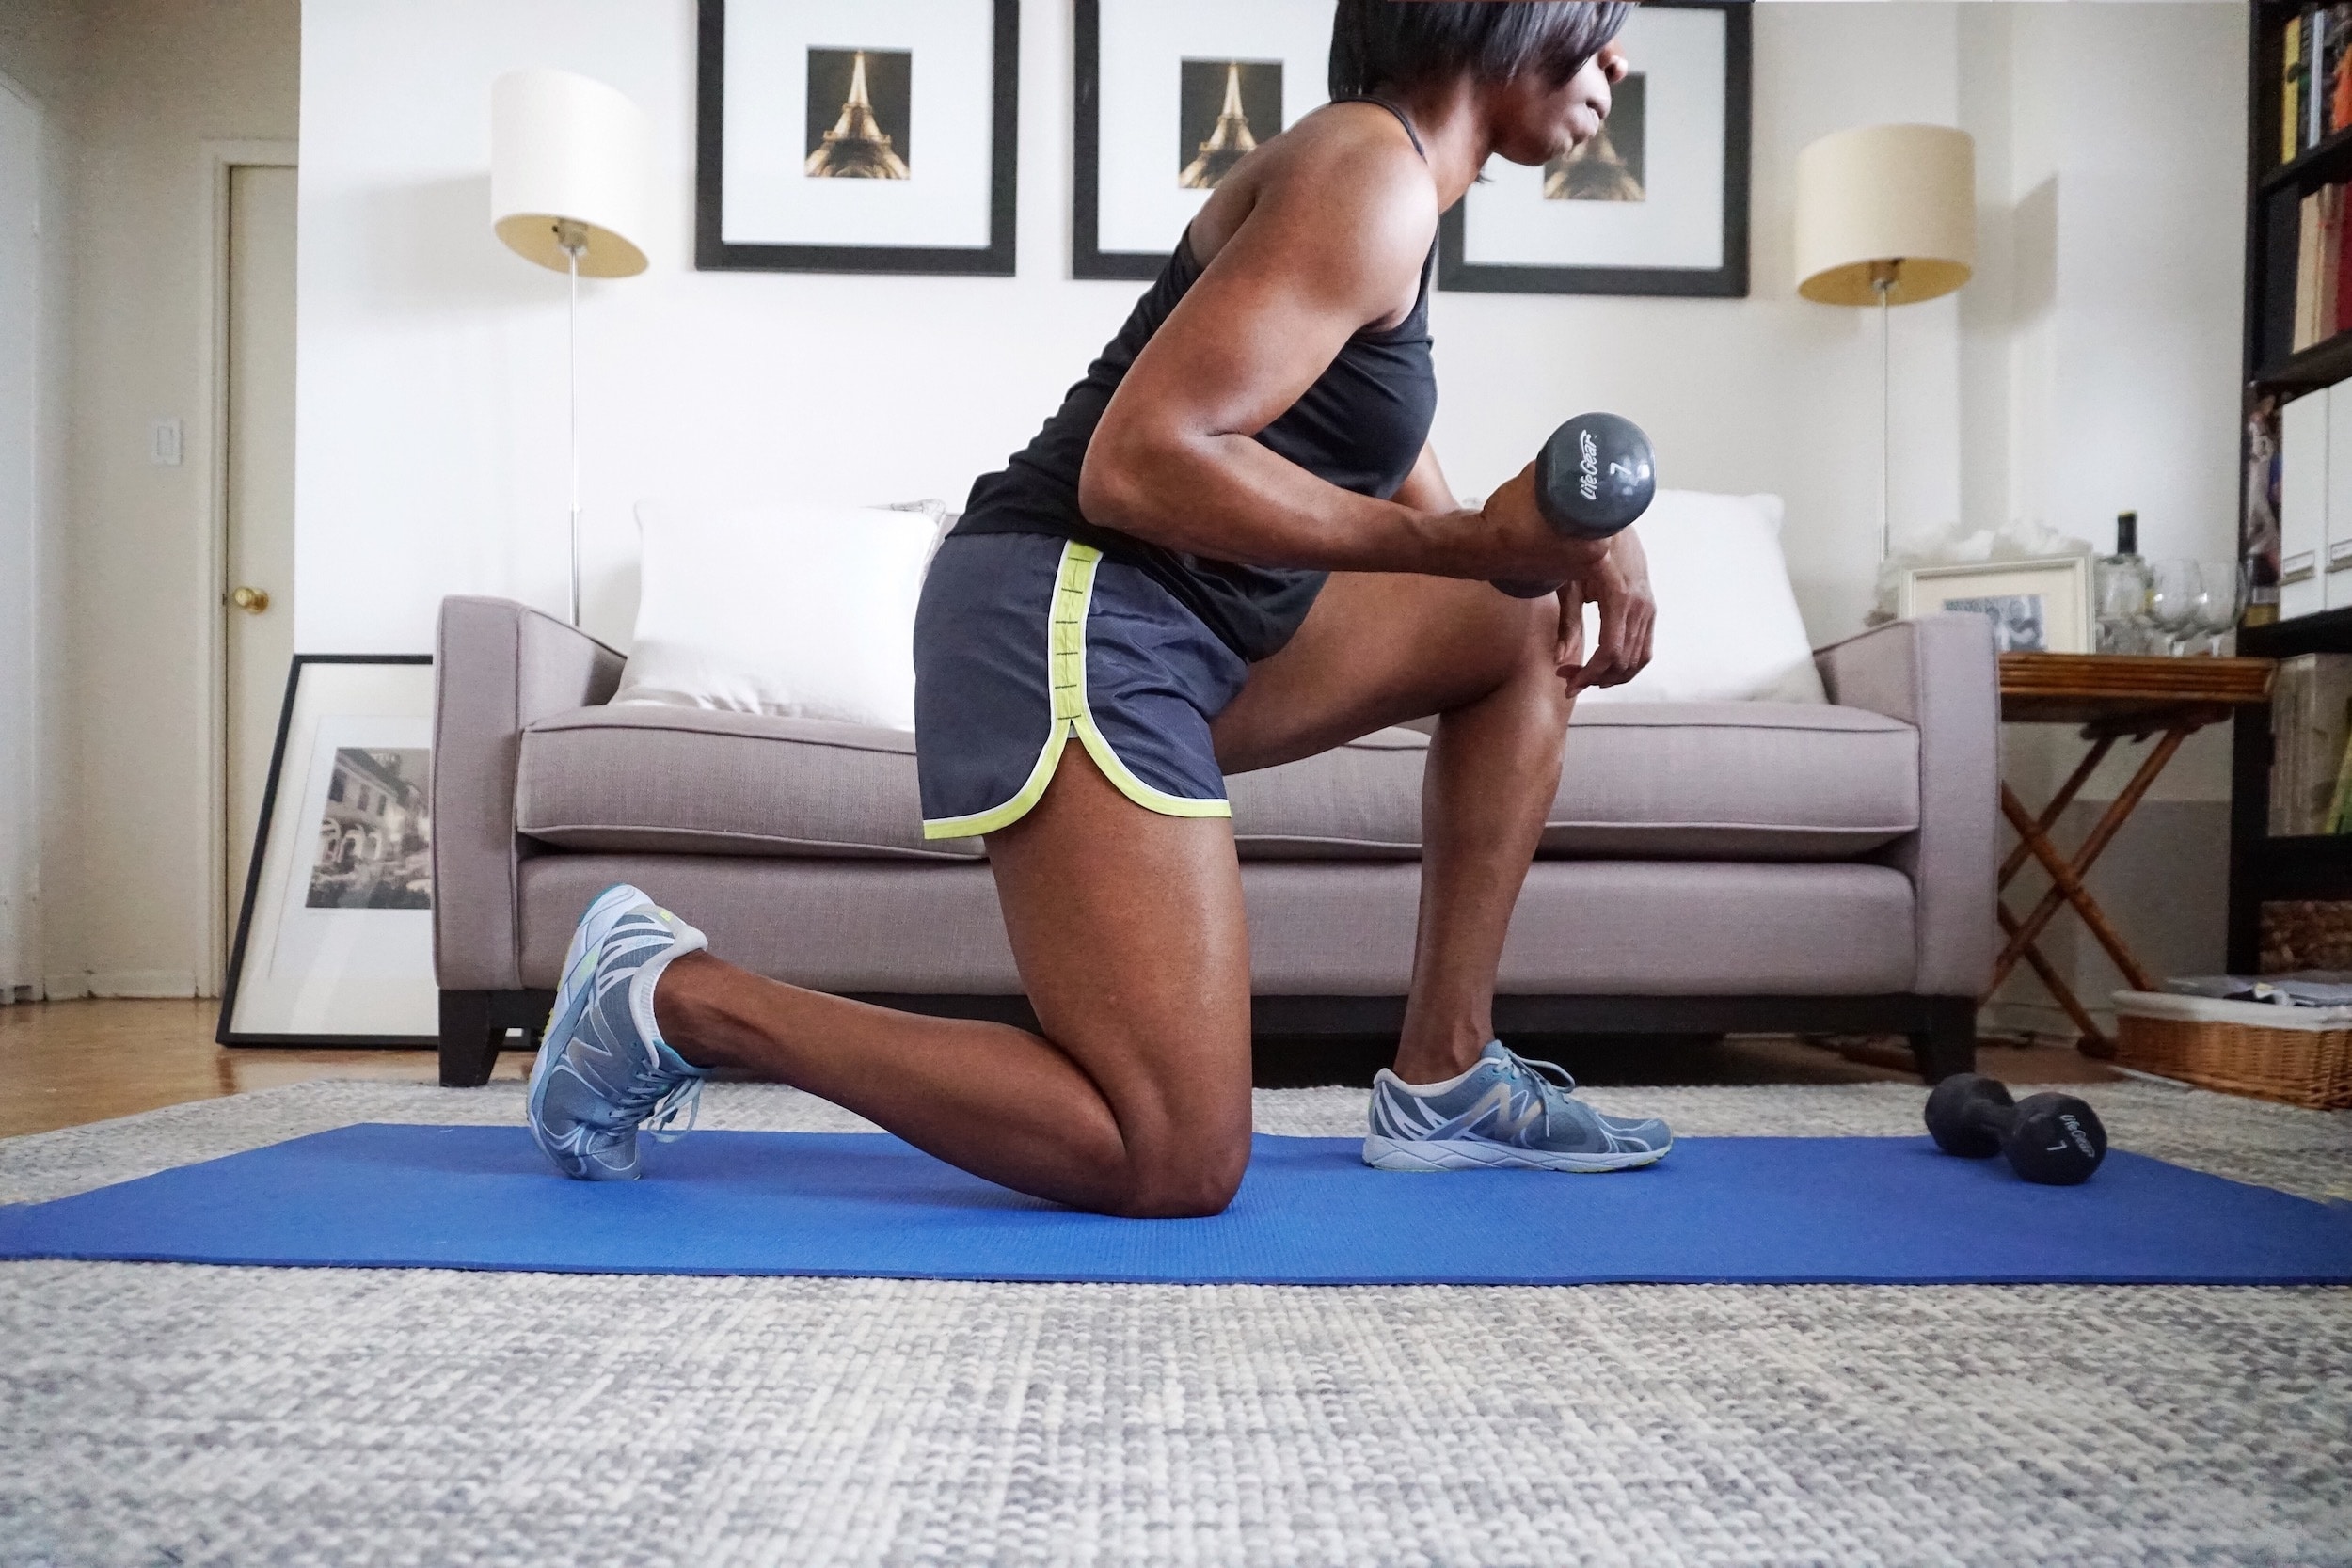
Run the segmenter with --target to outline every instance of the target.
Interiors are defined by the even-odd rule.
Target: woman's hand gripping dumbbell
[[[1647,509],[1655,496],[1654,451],[1642,429],[1620,416],[1598,412],[1580,415],[1558,427],[1540,451],[1533,473],[1535,504],[1546,524],[1562,538],[1597,542],[1609,540],[1637,520]],[[1493,585],[1515,597],[1534,599],[1558,591],[1562,581],[1501,580]]]
[[[1645,512],[1655,494],[1654,455],[1648,439],[1633,422],[1609,413],[1581,415],[1558,427],[1530,467],[1496,491],[1485,506],[1485,522],[1499,535],[1519,541],[1522,560],[1531,554],[1562,575],[1536,579],[1501,578],[1493,586],[1513,596],[1531,599],[1560,592],[1558,668],[1572,690],[1618,685],[1637,674],[1648,662],[1655,605],[1640,542],[1626,530]],[[1598,641],[1585,646],[1583,610],[1589,602],[1601,611]]]
[[[1945,1153],[1980,1159],[2003,1152],[2019,1177],[2039,1184],[2065,1185],[2085,1182],[2103,1162],[2108,1144],[2103,1125],[2090,1105],[2076,1097],[2054,1093],[2037,1094],[2018,1103],[2000,1082],[1977,1074],[1961,1074],[1945,1080],[1932,1090],[1925,1110],[1926,1127]]]

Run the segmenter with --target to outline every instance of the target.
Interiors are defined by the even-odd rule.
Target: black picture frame
[[[697,67],[697,153],[695,215],[695,262],[697,270],[1012,277],[1016,268],[1020,0],[993,0],[993,45],[989,245],[982,246],[915,246],[815,244],[730,244],[723,238],[726,0],[699,0]]]
[[[305,669],[317,665],[432,666],[432,655],[354,655],[295,654],[292,659],[225,979],[215,1041],[224,1047],[368,1048],[435,1049],[438,1044],[437,1033],[418,1036],[314,1033],[290,1034],[238,1032],[231,1029],[249,944],[251,929],[276,813],[291,730]]]
[[[1440,217],[1438,287],[1448,292],[1740,298],[1750,293],[1750,191],[1753,91],[1752,0],[1645,0],[1644,10],[1694,9],[1719,11],[1725,17],[1724,136],[1722,265],[1712,269],[1588,265],[1545,266],[1469,262],[1466,258],[1466,203],[1458,203]]]
[[[1100,244],[1101,150],[1101,0],[1074,0],[1073,33],[1073,157],[1072,277],[1077,279],[1151,281],[1168,262],[1168,255],[1102,250]]]
[[[1071,275],[1074,279],[1150,281],[1157,277],[1168,263],[1178,236],[1170,235],[1167,245],[1152,251],[1106,250],[1101,244],[1103,155],[1102,102],[1102,0],[1073,0],[1073,13],[1072,244]],[[1322,56],[1314,61],[1313,80],[1320,83],[1327,73]]]

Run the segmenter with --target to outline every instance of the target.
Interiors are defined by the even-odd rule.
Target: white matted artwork
[[[438,996],[434,975],[430,863],[433,670],[428,656],[297,656],[292,671],[231,958],[217,1037],[222,1044],[429,1045],[437,1041]]]
[[[1618,37],[1629,68],[1601,135],[1577,151],[1537,168],[1490,159],[1483,178],[1441,221],[1439,285],[1448,291],[1742,296],[1747,289],[1750,24],[1748,5],[1712,0],[1652,0],[1632,11]]]
[[[2086,654],[2093,651],[2095,634],[2088,559],[2078,555],[2042,560],[1913,568],[1902,573],[1897,610],[1900,618],[1941,612],[1983,614],[1992,622],[1998,652]]]
[[[1073,276],[1083,278],[1154,278],[1222,173],[1249,150],[1327,103],[1333,7],[1325,0],[1076,0]]]
[[[789,270],[1011,274],[1017,101],[1018,0],[701,0],[696,265],[705,270]]]

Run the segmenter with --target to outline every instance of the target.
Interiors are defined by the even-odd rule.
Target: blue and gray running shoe
[[[653,1013],[653,988],[670,960],[707,946],[704,934],[655,906],[644,892],[624,883],[607,890],[592,903],[576,930],[530,1084],[528,1115],[534,1139],[561,1172],[579,1180],[631,1180],[640,1175],[638,1138],[641,1129],[660,1138],[680,1136],[692,1126],[670,1131],[678,1117],[694,1110],[707,1071],[685,1063],[660,1037]]]
[[[1415,1088],[1384,1069],[1376,1077],[1371,1100],[1369,1132],[1362,1148],[1364,1163],[1382,1170],[1413,1171],[1520,1167],[1583,1173],[1615,1170],[1649,1164],[1671,1151],[1673,1135],[1664,1121],[1653,1118],[1633,1121],[1605,1117],[1572,1097],[1575,1081],[1555,1064],[1524,1060],[1498,1041],[1490,1041],[1472,1069],[1445,1084]]]

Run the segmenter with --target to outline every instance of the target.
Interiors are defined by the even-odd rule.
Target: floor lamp
[[[1821,138],[1802,150],[1796,164],[1794,229],[1799,293],[1811,301],[1842,306],[1876,306],[1880,316],[1882,390],[1882,453],[1879,558],[1882,564],[1891,556],[1891,307],[1939,298],[1963,287],[1973,274],[1975,235],[1974,143],[1966,132],[1934,125],[1891,124],[1852,129]]]
[[[645,233],[652,136],[648,117],[620,92],[588,78],[554,70],[526,70],[501,76],[492,87],[492,214],[495,232],[504,244],[527,260],[567,275],[567,371],[570,467],[570,623],[580,622],[580,526],[577,325],[579,278],[629,277],[646,270],[647,258],[634,237]]]

